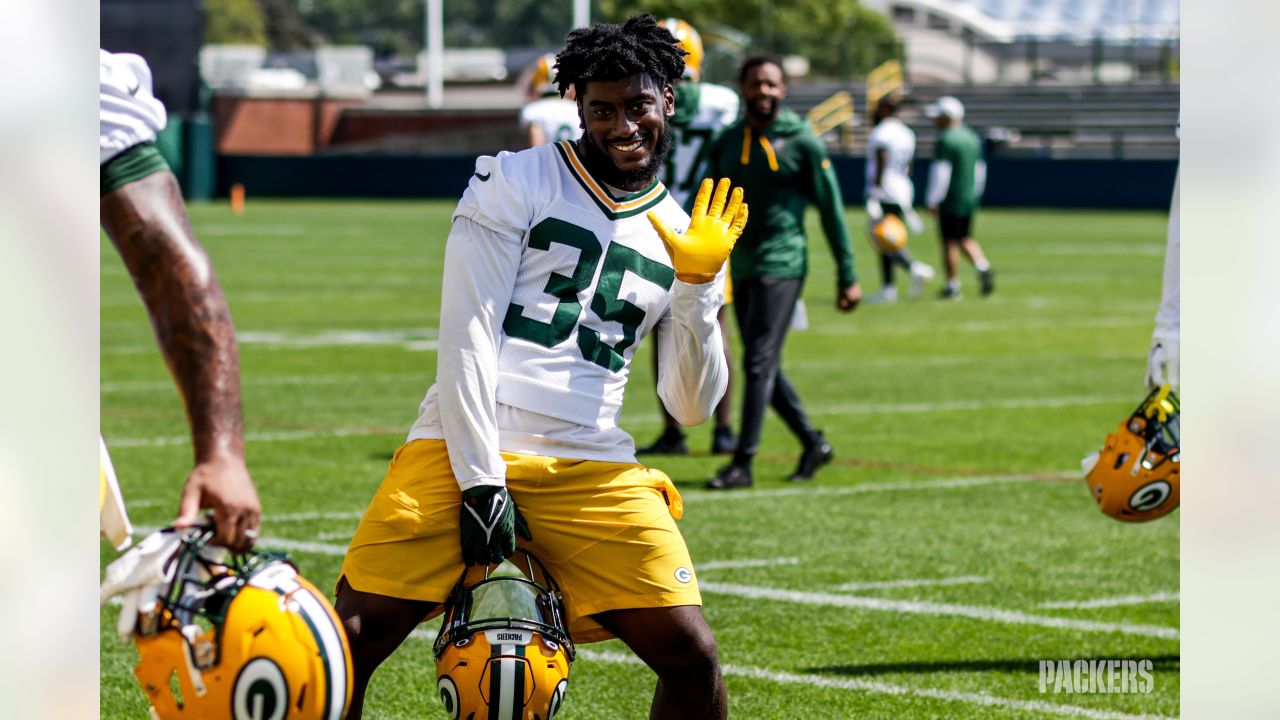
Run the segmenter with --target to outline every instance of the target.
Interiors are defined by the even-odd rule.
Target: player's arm
[[[541,125],[537,123],[531,123],[526,126],[526,136],[528,147],[536,147],[547,143],[546,133]]]
[[[886,164],[888,160],[888,156],[886,148],[882,147],[876,147],[874,152],[876,165],[875,164],[874,187],[882,187],[882,182]]]
[[[844,206],[841,190],[830,160],[817,140],[813,138],[805,140],[811,175],[809,183],[812,193],[812,199],[819,211],[824,232],[837,266],[837,308],[842,312],[850,312],[856,308],[863,295],[856,277],[854,254],[844,213]]]
[[[451,466],[463,495],[459,519],[461,552],[465,564],[499,563],[514,552],[517,532],[529,540],[529,532],[505,487],[506,466],[499,451],[497,416],[498,353],[502,323],[511,300],[520,261],[522,238],[481,224],[482,212],[471,216],[456,216],[446,245],[442,290],[436,384],[443,432]]]
[[[673,417],[683,425],[698,425],[709,417],[727,388],[728,368],[716,315],[723,301],[721,275],[730,252],[748,221],[748,208],[742,201],[742,189],[730,190],[730,182],[725,178],[714,187],[709,179],[703,181],[695,198],[689,227],[684,234],[674,233],[653,211],[647,215],[670,255],[677,276],[670,312],[664,316],[659,349],[658,394]]]
[[[932,212],[936,213],[940,205],[945,198],[949,189],[952,171],[952,164],[946,146],[940,143],[937,147],[935,160],[931,163],[926,192],[926,205]]]
[[[207,254],[194,236],[175,176],[166,169],[106,190],[100,201],[101,222],[128,269],[148,311],[161,350],[183,398],[192,434],[196,463],[183,488],[176,525],[192,524],[201,508],[214,510],[217,543],[233,549],[247,549],[259,525],[262,508],[245,464],[237,347],[230,312]],[[152,149],[146,146],[122,154],[111,163],[128,163]]]

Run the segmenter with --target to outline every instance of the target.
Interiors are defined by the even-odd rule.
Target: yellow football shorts
[[[516,540],[544,563],[563,591],[571,636],[578,643],[600,641],[613,636],[589,616],[608,610],[702,604],[688,549],[676,525],[684,507],[675,486],[663,472],[639,465],[502,453],[508,465],[506,486],[529,526],[533,541]],[[414,600],[442,603],[464,573],[459,537],[460,494],[443,440],[418,439],[399,447],[353,538],[340,573],[356,591]]]

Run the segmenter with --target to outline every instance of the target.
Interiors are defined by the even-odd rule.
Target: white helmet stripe
[[[325,720],[342,720],[342,716],[346,697],[346,675],[344,651],[341,637],[342,629],[337,627],[330,614],[309,589],[304,588],[292,596],[298,603],[301,613],[314,633],[325,664],[327,691]]]

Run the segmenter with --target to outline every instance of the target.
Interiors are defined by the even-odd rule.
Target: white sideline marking
[[[997,484],[1035,482],[1036,478],[1029,475],[1011,476],[990,476],[947,478],[935,480],[871,483],[849,486],[826,486],[794,487],[760,490],[741,490],[729,492],[706,490],[681,493],[686,503],[705,500],[719,502],[735,499],[769,499],[792,496],[829,496],[883,492],[946,489],[955,489]]]
[[[1040,701],[1011,699],[980,693],[951,691],[928,688],[918,688],[868,680],[808,675],[772,670],[766,668],[725,663],[721,668],[724,675],[763,680],[783,684],[790,684],[901,696],[917,696],[935,699],[1027,711],[1088,718],[1092,720],[1174,720],[1163,716],[1129,714]],[[629,653],[594,650],[578,647],[578,656],[596,662],[632,665],[644,665],[639,658]],[[436,631],[424,628],[412,630],[409,638],[431,642],[438,636]]]
[[[838,586],[837,590],[848,591],[856,591],[872,589],[909,588],[915,587],[944,586],[985,583],[989,582],[989,578],[978,576],[957,576],[959,577],[924,579],[906,579],[890,581],[860,582],[851,582]]]
[[[381,373],[364,375],[347,374],[339,375],[289,375],[285,376],[241,378],[241,387],[265,387],[305,385],[352,384],[366,385],[370,383],[381,382],[421,381],[425,387],[433,381],[425,373]],[[100,391],[110,393],[149,392],[158,391],[177,391],[173,380],[104,382],[100,386]]]
[[[1173,603],[1180,602],[1180,594],[1176,592],[1161,592],[1147,595],[1136,595],[1080,601],[1062,601],[1041,603],[1037,607],[1049,609],[1086,609],[1157,603]]]
[[[873,483],[851,486],[817,486],[802,488],[781,488],[769,490],[747,490],[731,492],[715,491],[691,491],[681,495],[686,502],[706,500],[720,501],[732,499],[769,499],[793,496],[827,496],[897,491],[935,490],[956,489],[995,484],[1033,482],[1036,478],[1029,476],[1009,476],[1005,477],[967,477],[920,481]],[[312,511],[265,515],[262,522],[282,523],[321,520],[356,520],[363,516],[363,511]],[[790,558],[780,558],[784,562]]]
[[[392,430],[378,427],[365,427],[363,428],[333,428],[322,431],[310,430],[259,432],[246,433],[244,438],[246,442],[275,442],[335,437],[352,437],[385,434],[403,435],[405,431],[401,429]],[[190,436],[177,436],[142,438],[119,438],[108,442],[108,447],[158,447],[190,444]]]
[[[341,557],[346,555],[347,545],[340,545],[301,541],[275,537],[260,537],[255,544],[255,549],[259,550],[266,549],[280,549],[311,553],[328,556],[334,556]],[[152,533],[159,529],[158,527],[136,526],[135,533],[142,536]]]
[[[280,347],[310,347],[376,345],[393,345],[411,342],[417,343],[434,342],[436,334],[434,330],[415,329],[411,330],[361,331],[357,330],[328,330],[310,334],[298,334],[267,331],[245,331],[237,333],[237,341],[243,345],[260,345]]]
[[[962,400],[938,402],[892,403],[857,403],[838,405],[816,405],[809,408],[810,415],[918,414],[948,411],[966,411],[990,409],[1054,408],[1110,404],[1124,399],[1117,395],[1087,395],[1081,396],[1014,398],[999,400]],[[387,431],[381,428],[336,428],[331,430],[291,431],[268,433],[246,433],[245,441],[274,442],[337,436],[382,434]],[[120,438],[108,442],[108,446],[139,447],[166,446],[190,442],[188,437]],[[639,415],[629,415],[624,418],[628,423],[657,423],[660,418],[656,413]],[[719,498],[740,493],[718,493]],[[433,340],[422,342],[434,345]]]
[[[695,563],[696,570],[705,570],[758,567],[770,567],[782,565],[797,565],[800,559],[792,557],[785,558],[757,559],[712,561],[703,563]]]
[[[1101,327],[1124,328],[1142,325],[1150,320],[1136,315],[1132,317],[1108,317],[1070,321],[1038,321],[1016,322],[994,321],[973,321],[948,324],[906,322],[888,326],[870,328],[843,323],[809,329],[804,332],[822,336],[873,335],[912,335],[927,331],[935,332],[980,333],[992,332],[1007,333],[1018,333],[1067,328],[1080,328],[1093,329]]]
[[[727,583],[701,582],[700,587],[703,591],[747,598],[764,599],[803,604],[877,610],[905,613],[944,616],[956,616],[1002,623],[1032,625],[1051,628],[1126,634],[1175,640],[1179,638],[1179,628],[1107,622],[1027,614],[1019,611],[979,606],[872,598],[740,585]]]

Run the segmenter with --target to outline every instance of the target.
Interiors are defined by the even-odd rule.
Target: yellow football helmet
[[[530,80],[529,91],[531,95],[543,96],[560,93],[554,81],[556,57],[552,52],[539,57]]]
[[[1130,522],[1143,522],[1162,517],[1178,507],[1180,474],[1179,437],[1180,402],[1167,384],[1150,393],[1140,406],[1107,437],[1100,452],[1085,458],[1082,464],[1086,472],[1086,481],[1102,512],[1115,519]]]
[[[704,48],[700,37],[696,30],[687,22],[681,19],[673,18],[668,18],[658,23],[675,37],[682,49],[686,52],[684,78],[697,82],[701,76],[701,70],[704,57]]]
[[[443,622],[434,646],[437,668],[437,689],[448,716],[454,720],[497,718],[504,720],[551,720],[562,707],[566,697],[569,673],[575,650],[565,625],[565,613],[559,588],[542,564],[524,549],[517,549],[511,560],[524,565],[525,576],[491,574],[486,566],[483,580],[468,586],[465,576],[445,602]]]
[[[344,629],[325,596],[297,573],[296,568],[281,554],[253,553],[222,561],[226,551],[211,545],[212,529],[191,530],[173,559],[174,579],[163,593],[154,613],[140,618],[134,638],[140,657],[135,673],[152,707],[152,717],[168,720],[175,718],[253,720],[289,719],[342,720],[351,700],[352,661]]]
[[[908,231],[901,218],[892,214],[885,214],[880,220],[872,225],[870,234],[875,245],[883,254],[891,254],[901,249],[906,245],[908,238]]]

